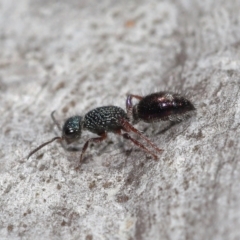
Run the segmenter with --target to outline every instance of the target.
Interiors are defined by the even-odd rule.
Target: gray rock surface
[[[240,75],[240,1],[195,1],[189,0],[147,1],[86,1],[22,0],[16,1],[0,0],[0,127],[0,239],[141,239],[240,239],[240,168],[239,164],[240,146],[240,97],[239,93]],[[84,114],[95,107],[113,104],[124,108],[126,93],[145,94],[155,90],[173,90],[186,94],[197,106],[197,115],[162,132],[166,125],[162,123],[152,125],[140,124],[136,126],[159,146],[165,150],[157,162],[150,158],[143,152],[117,136],[110,134],[108,140],[101,144],[92,146],[87,150],[84,163],[79,171],[73,170],[81,153],[65,151],[57,142],[49,145],[27,160],[26,156],[33,148],[59,134],[50,117],[51,111],[56,110],[56,116],[62,124],[66,118],[75,114]],[[84,143],[92,134],[85,131],[77,146],[81,148]]]

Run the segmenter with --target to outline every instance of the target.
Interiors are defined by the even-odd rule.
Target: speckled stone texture
[[[0,145],[0,239],[102,239],[117,240],[174,239],[179,240],[226,239],[231,240],[240,239],[240,142],[240,97],[239,93],[240,81],[240,1],[213,1],[171,0],[167,1],[137,0],[128,1],[50,0],[0,0]],[[170,90],[185,94],[196,105],[197,114],[188,120],[168,128],[165,123],[151,124],[140,123],[135,126],[165,151],[159,157],[159,161],[155,161],[126,140],[111,133],[104,143],[92,145],[87,151],[80,171],[73,170],[80,158],[79,151],[65,151],[57,141],[44,148],[27,160],[26,155],[40,144],[60,134],[50,117],[51,111],[56,110],[56,117],[62,125],[67,118],[77,114],[82,116],[96,107],[112,104],[124,108],[127,93],[146,94],[156,90]],[[80,149],[89,137],[96,136],[84,130],[80,141],[74,146]]]

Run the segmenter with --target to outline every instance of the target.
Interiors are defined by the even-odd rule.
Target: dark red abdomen
[[[135,120],[142,120],[146,122],[167,121],[167,120],[176,121],[182,120],[186,115],[195,109],[193,105],[189,100],[178,94],[169,92],[157,92],[159,93],[154,93],[146,96],[141,99],[138,104],[134,106],[133,111],[133,116]]]

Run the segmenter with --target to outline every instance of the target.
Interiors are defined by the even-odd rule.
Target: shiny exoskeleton
[[[175,122],[180,121],[191,115],[195,108],[193,104],[189,100],[182,96],[176,93],[170,92],[156,92],[143,97],[142,96],[130,94],[127,96],[126,105],[128,117],[132,119],[133,124],[138,123],[136,122],[143,121],[149,123],[160,121],[165,121],[169,120]],[[133,105],[132,98],[135,98],[139,100],[138,104]]]
[[[62,129],[62,137],[56,137],[45,143],[41,145],[28,154],[28,158],[33,154],[43,147],[52,142],[56,140],[64,141],[68,144],[79,140],[81,136],[82,130],[87,130],[96,134],[100,136],[95,138],[90,138],[84,145],[81,153],[80,160],[78,167],[79,167],[81,162],[82,162],[83,156],[88,147],[89,143],[92,142],[97,143],[102,141],[107,138],[107,133],[110,132],[120,135],[124,138],[129,140],[137,146],[141,148],[146,152],[152,155],[157,160],[157,156],[151,151],[138,141],[130,136],[127,132],[132,132],[136,134],[143,139],[152,147],[159,152],[163,151],[160,149],[147,138],[143,135],[135,128],[129,123],[129,119],[125,111],[119,107],[113,106],[105,106],[96,108],[89,112],[83,117],[79,116],[74,116],[67,119]],[[51,115],[54,122],[58,127],[61,131],[61,128],[59,124],[56,120],[54,116],[54,111]]]

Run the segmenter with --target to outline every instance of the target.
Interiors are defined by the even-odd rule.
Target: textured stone
[[[0,5],[0,130],[0,239],[178,239],[240,239],[240,194],[239,190],[240,174],[239,156],[240,152],[240,97],[239,92],[240,80],[240,1],[195,1],[189,0],[149,1],[87,1],[21,0],[17,1],[1,0]],[[110,104],[125,108],[126,93],[146,94],[155,90],[168,90],[183,93],[196,105],[197,115],[164,131],[167,125],[160,123],[152,125],[140,123],[135,126],[161,148],[165,150],[158,161],[148,158],[145,153],[117,136],[110,134],[107,141],[89,148],[85,156],[85,161],[80,171],[74,170],[81,153],[65,151],[57,142],[46,147],[27,160],[26,156],[35,147],[59,134],[50,117],[51,111],[56,110],[56,117],[62,125],[65,119],[74,115],[83,115],[93,108]],[[77,148],[81,148],[86,140],[95,134],[84,132]]]

